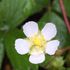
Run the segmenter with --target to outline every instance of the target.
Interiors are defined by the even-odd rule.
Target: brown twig
[[[64,7],[63,0],[59,0],[60,7],[64,18],[65,23],[70,34],[70,26],[69,21],[68,21],[66,12]]]

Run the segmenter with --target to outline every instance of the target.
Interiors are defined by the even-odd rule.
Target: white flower
[[[38,64],[44,62],[45,58],[45,53],[46,53],[50,55],[54,55],[56,51],[57,50],[60,43],[58,40],[50,40],[56,36],[57,32],[56,26],[52,23],[47,23],[41,31],[39,30],[38,25],[37,23],[33,21],[30,21],[26,23],[23,27],[23,30],[24,34],[28,37],[24,39],[18,38],[20,39],[16,39],[15,44],[15,48],[18,53],[22,55],[25,54],[29,53],[30,54],[29,61],[34,64]]]

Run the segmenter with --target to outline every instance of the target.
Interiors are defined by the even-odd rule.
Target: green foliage
[[[65,70],[64,66],[63,68],[64,62],[63,57],[55,57],[51,62],[50,66],[49,64],[48,66],[48,70]]]
[[[0,69],[1,69],[3,57],[4,55],[4,48],[3,37],[3,35],[4,37],[3,32],[0,31]]]
[[[11,26],[12,28],[15,27],[20,24],[28,17],[32,14],[37,12],[41,10],[48,2],[48,0],[41,0],[41,2],[40,2],[37,0],[1,0],[0,5],[0,30],[4,30],[8,29],[6,30],[10,29]]]
[[[70,68],[67,68],[67,70],[70,70]]]
[[[63,0],[64,6],[68,17],[70,17],[70,0]],[[60,13],[61,13],[61,10],[59,4],[59,0],[54,0],[53,7],[54,10]]]
[[[70,18],[70,0],[64,0],[64,4],[66,12],[67,12],[67,16],[69,16]]]
[[[70,67],[70,52],[68,52],[65,59],[66,63],[67,66]]]
[[[4,46],[2,42],[0,40],[0,68],[1,70],[2,63],[4,52]]]
[[[62,57],[55,57],[51,64],[53,65],[51,66],[58,67],[62,67],[64,65],[64,61]]]
[[[55,0],[53,3],[53,10],[55,10],[57,12],[61,13],[61,10],[59,4],[59,0]]]

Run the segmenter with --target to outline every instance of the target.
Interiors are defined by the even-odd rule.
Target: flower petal
[[[30,21],[24,24],[26,25],[23,26],[23,30],[24,34],[28,37],[31,37],[38,33],[38,24],[37,23],[33,21]]]
[[[53,40],[49,42],[48,42],[45,47],[45,52],[50,55],[54,55],[56,51],[57,50],[60,43],[58,40]]]
[[[56,26],[52,23],[47,23],[42,30],[42,33],[44,37],[46,40],[46,41],[50,40],[56,36],[57,32]]]
[[[32,55],[38,55],[44,52],[44,49],[39,47],[40,46],[33,46],[33,49],[32,47],[29,53]]]
[[[34,64],[38,64],[44,62],[45,58],[45,56],[42,52],[42,54],[36,55],[32,55],[29,57],[29,61]]]
[[[15,44],[15,48],[18,53],[22,55],[23,54],[25,54],[29,52],[29,48],[31,45],[31,44],[28,40],[22,39],[16,39]]]

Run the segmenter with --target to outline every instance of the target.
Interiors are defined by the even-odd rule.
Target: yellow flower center
[[[34,45],[39,46],[41,46],[42,42],[42,38],[38,37],[34,37],[33,41]]]
[[[40,47],[44,45],[46,41],[45,40],[43,36],[41,35],[37,35],[31,38],[31,39],[33,43],[33,45]]]
[[[30,52],[28,53],[33,54],[39,54],[44,52],[44,48],[46,48],[44,46],[46,42],[46,40],[44,38],[42,34],[38,34],[34,36],[30,38],[30,39],[32,43],[32,47],[30,48]]]

